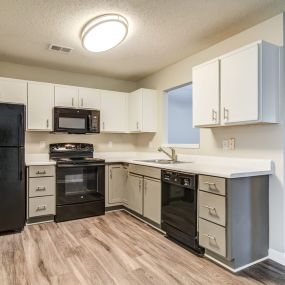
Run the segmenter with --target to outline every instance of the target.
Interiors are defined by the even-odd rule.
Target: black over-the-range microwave
[[[64,108],[54,107],[54,132],[64,132],[76,134],[95,133],[100,133],[100,111],[98,110],[75,109],[69,108]]]

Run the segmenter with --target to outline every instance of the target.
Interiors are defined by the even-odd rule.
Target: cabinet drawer
[[[138,165],[134,164],[130,164],[129,167],[129,172],[132,173],[136,174],[153,178],[158,179],[160,180],[161,178],[161,170],[162,169],[153,167]]]
[[[29,178],[29,197],[44,196],[51,195],[55,195],[55,178],[53,177],[41,177],[37,178]]]
[[[226,199],[225,197],[212,194],[201,191],[199,191],[199,217],[200,217],[213,222],[221,225],[224,226],[226,225]]]
[[[55,213],[55,196],[44,196],[46,197],[41,197],[29,198],[29,218],[32,217],[48,215],[54,215]]]
[[[215,177],[209,176],[199,175],[199,189],[205,191],[221,195],[226,195],[226,179],[224,178]]]
[[[224,257],[226,257],[226,229],[223,227],[210,222],[199,218],[199,244],[203,247]]]
[[[55,167],[53,166],[30,166],[29,169],[29,177],[36,177],[51,176],[55,176]]]

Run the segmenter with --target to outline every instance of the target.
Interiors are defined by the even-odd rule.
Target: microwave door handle
[[[88,122],[89,126],[88,124],[88,130],[90,131],[91,130],[92,122],[92,118],[90,114],[88,116]]]

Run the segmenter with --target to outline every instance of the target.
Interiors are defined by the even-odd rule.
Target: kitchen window
[[[190,83],[185,85],[174,88],[165,92],[165,121],[165,140],[165,146],[169,146],[191,148],[199,148],[200,138],[200,130],[197,128],[193,128],[192,115],[193,108],[192,99],[192,83]]]

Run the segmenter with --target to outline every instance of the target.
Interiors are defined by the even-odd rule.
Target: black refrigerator
[[[25,137],[25,105],[9,104],[0,103],[0,232],[7,231],[21,231],[25,225],[26,215],[26,206],[25,173],[25,153],[24,149]]]

